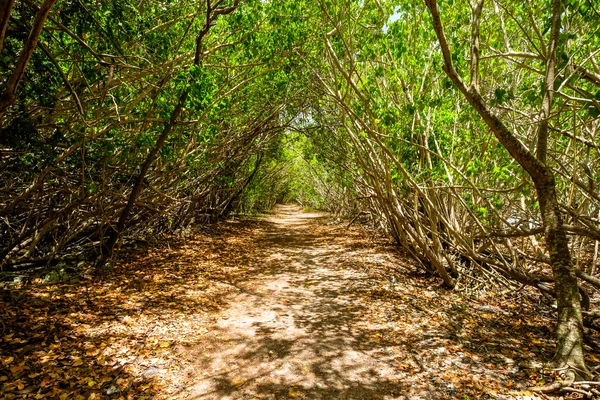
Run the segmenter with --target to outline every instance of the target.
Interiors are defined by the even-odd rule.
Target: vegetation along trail
[[[441,280],[423,275],[385,239],[371,237],[361,229],[333,223],[328,214],[302,211],[299,206],[279,206],[271,216],[230,220],[187,236],[185,240],[133,252],[109,275],[101,279],[90,276],[60,283],[34,283],[3,292],[0,317],[9,329],[2,337],[2,374],[16,377],[3,385],[3,398],[71,398],[282,399],[371,399],[538,398],[526,388],[551,380],[551,373],[529,369],[553,356],[552,315],[520,293],[471,298],[441,287]],[[597,348],[588,355],[596,360]],[[593,346],[596,340],[592,334],[588,341]]]
[[[1,0],[0,11],[0,398],[259,398],[461,398],[542,397],[600,398],[600,49],[600,9],[598,0],[199,0]]]

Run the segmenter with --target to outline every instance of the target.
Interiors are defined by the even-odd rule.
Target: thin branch
[[[39,39],[46,19],[50,11],[56,0],[45,0],[38,12],[34,21],[32,29],[20,55],[16,65],[7,83],[3,93],[0,97],[0,119],[6,111],[15,101],[16,91]]]
[[[14,4],[14,0],[5,0],[0,7],[0,53],[2,52],[4,40],[6,32],[10,18],[10,14],[12,10]]]

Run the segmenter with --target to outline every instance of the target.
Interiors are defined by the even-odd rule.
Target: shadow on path
[[[390,242],[369,240],[358,228],[346,229],[329,223],[325,214],[302,212],[298,207],[282,206],[270,217],[229,221],[189,236],[137,251],[107,278],[26,286],[0,292],[0,319],[7,327],[0,339],[0,392],[7,398],[64,398],[243,399],[517,399],[525,386],[538,384],[545,376],[538,371],[524,369],[523,364],[548,361],[553,353],[553,315],[535,301],[535,295],[525,291],[472,300],[441,288],[440,280],[415,275],[415,268],[395,251]],[[590,345],[599,341],[597,333],[586,336]],[[588,357],[598,357],[598,351],[588,351]]]
[[[491,324],[484,323],[479,330],[463,330],[463,326],[475,326],[472,310],[449,301],[449,292],[443,292],[436,282],[411,278],[405,269],[399,270],[400,259],[390,252],[386,253],[359,235],[326,225],[326,217],[317,213],[304,213],[294,206],[282,206],[276,215],[264,220],[254,221],[253,236],[245,239],[252,242],[248,265],[254,265],[254,275],[226,300],[228,307],[211,328],[204,342],[189,351],[191,367],[187,372],[191,386],[181,396],[198,399],[291,398],[320,399],[453,399],[467,394],[485,398],[490,391],[496,392],[520,378],[515,358],[522,343],[517,340],[499,347],[488,337]],[[495,332],[506,334],[514,320],[497,318]],[[383,287],[382,274],[401,281]],[[484,362],[493,362],[492,368],[485,369]],[[543,348],[541,356],[550,356]]]
[[[376,334],[376,328],[368,327],[363,319],[364,309],[354,289],[369,280],[365,273],[354,271],[344,265],[345,255],[354,250],[338,242],[335,231],[323,229],[324,215],[316,213],[303,213],[294,206],[280,206],[277,215],[261,223],[261,234],[254,238],[256,255],[261,258],[264,273],[244,285],[244,289],[227,300],[229,307],[214,327],[213,336],[216,340],[209,339],[190,355],[194,358],[204,357],[198,371],[193,372],[197,381],[190,393],[192,398],[205,399],[246,398],[278,398],[301,397],[313,399],[372,399],[395,398],[398,388],[397,377],[378,351],[380,344],[368,338]]]

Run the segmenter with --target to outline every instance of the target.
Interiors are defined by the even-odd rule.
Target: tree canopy
[[[7,0],[0,10],[0,175],[0,264],[9,275],[62,264],[93,265],[98,270],[108,269],[118,246],[147,235],[176,232],[238,212],[268,211],[275,203],[292,201],[382,229],[413,259],[418,267],[440,278],[447,287],[468,291],[529,286],[558,301],[557,366],[566,368],[571,378],[589,376],[583,357],[583,327],[590,291],[600,289],[597,267],[600,236],[600,141],[600,7],[592,0],[515,1],[511,0],[416,0],[405,2],[374,0],[273,1],[267,0],[139,1],[119,0]]]

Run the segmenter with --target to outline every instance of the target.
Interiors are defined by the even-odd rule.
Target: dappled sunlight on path
[[[209,330],[206,340],[187,353],[189,367],[186,371],[189,386],[180,396],[200,399],[291,398],[320,399],[417,399],[452,398],[506,389],[505,380],[518,371],[513,360],[507,356],[488,370],[477,365],[491,360],[487,354],[468,353],[469,338],[457,324],[473,325],[473,317],[438,294],[439,284],[427,287],[394,287],[395,301],[390,302],[385,293],[381,296],[382,276],[408,283],[402,259],[391,251],[369,241],[356,231],[348,232],[338,226],[328,226],[324,214],[303,212],[295,206],[280,206],[277,214],[256,223],[258,227],[244,240],[251,241],[249,258],[259,267],[252,279],[237,285],[237,291],[226,299],[227,307]],[[494,341],[478,338],[494,346]]]
[[[127,399],[326,399],[518,399],[527,394],[526,387],[550,378],[537,371],[528,369],[526,365],[550,360],[553,351],[552,314],[543,314],[533,295],[521,292],[470,299],[442,288],[440,280],[422,275],[387,239],[370,237],[359,228],[330,223],[329,215],[304,211],[295,206],[280,206],[272,216],[236,219],[205,228],[181,238],[168,237],[155,245],[136,249],[106,277],[83,276],[57,283],[38,281],[5,289],[0,300],[0,320],[8,327],[0,340],[0,383],[4,399],[22,398]],[[597,357],[595,337],[588,337],[589,357]]]
[[[361,318],[362,311],[358,297],[352,289],[368,278],[365,273],[344,268],[342,256],[352,250],[334,241],[317,223],[323,216],[319,214],[300,213],[296,207],[280,207],[278,216],[268,218],[268,224],[256,241],[258,254],[262,254],[267,273],[245,284],[240,293],[229,299],[230,307],[216,324],[216,335],[224,339],[218,345],[218,351],[207,355],[201,368],[206,373],[201,373],[191,392],[197,398],[243,397],[246,391],[265,398],[301,395],[311,398],[375,398],[386,394],[395,395],[393,380],[398,378],[379,353],[379,345],[364,338],[369,332]],[[202,348],[193,357],[202,357]],[[206,345],[215,345],[211,339]]]

